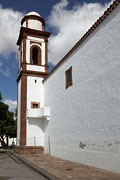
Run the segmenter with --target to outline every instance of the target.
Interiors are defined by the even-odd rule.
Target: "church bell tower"
[[[50,33],[44,31],[45,22],[44,20],[38,13],[34,12],[31,12],[24,16],[21,22],[21,27],[19,37],[17,43],[19,47],[19,69],[17,82],[18,86],[18,108],[17,131],[17,145],[21,147],[22,146],[34,146],[34,138],[36,138],[35,140],[37,143],[37,138],[42,138],[43,136],[43,119],[41,122],[40,115],[40,110],[45,107],[44,106],[44,89],[42,81],[48,74],[48,39],[50,35]],[[41,144],[39,143],[37,144],[43,145],[41,141]]]

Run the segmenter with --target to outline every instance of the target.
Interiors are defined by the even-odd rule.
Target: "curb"
[[[25,159],[19,155],[13,152],[8,151],[7,153],[9,156],[12,155],[19,159],[20,160],[25,164],[36,171],[40,174],[42,175],[49,180],[61,180],[61,179],[50,173],[42,168],[39,167],[35,165],[29,161]]]
[[[4,153],[8,152],[8,149],[0,149],[0,153]]]

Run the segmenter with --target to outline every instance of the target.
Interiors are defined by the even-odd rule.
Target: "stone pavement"
[[[39,167],[48,172],[61,179],[62,180],[120,180],[120,174],[118,174],[95,168],[93,167],[87,166],[77,163],[69,161],[62,160],[62,159],[47,155],[48,154],[33,154],[29,155],[22,155],[22,157],[38,167]]]
[[[48,178],[46,178],[39,173],[37,172],[33,169],[32,169],[24,163],[18,159],[14,159],[9,156],[9,154],[4,151],[1,150],[0,153],[0,180],[48,180]]]

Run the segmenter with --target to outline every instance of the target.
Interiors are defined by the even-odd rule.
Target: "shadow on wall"
[[[48,120],[45,118],[40,118],[42,119],[38,118],[29,118],[28,123],[30,125],[32,125],[38,127],[44,132],[45,132],[48,124]]]
[[[45,117],[44,122],[44,132],[45,132],[48,125],[48,121],[49,122]]]

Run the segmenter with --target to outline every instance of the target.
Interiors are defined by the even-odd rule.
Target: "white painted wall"
[[[27,65],[27,70],[35,71],[40,72],[45,72],[45,67],[36,65]]]
[[[44,98],[44,89],[42,81],[44,79],[40,77],[34,77],[28,76],[27,79],[27,109],[30,109],[31,107],[31,101],[34,102],[40,102],[40,107],[43,107],[44,103],[43,105],[44,101],[43,102]],[[37,81],[35,84],[35,80]]]
[[[28,22],[28,28],[33,29],[40,31],[43,31],[42,27],[42,23],[39,21],[34,19],[33,21],[33,19],[29,19]],[[22,26],[23,27],[27,27],[26,21],[25,21]]]
[[[43,31],[42,27],[42,23],[41,22],[37,20],[29,19],[28,22],[28,28],[33,29],[40,31]],[[23,27],[27,27],[26,24],[27,26],[26,22],[27,21],[25,21],[22,26]]]
[[[18,104],[17,109],[18,107],[17,120],[17,145],[21,144],[20,143],[20,131],[21,117],[21,79],[18,83]]]
[[[44,88],[42,82],[43,78],[39,77],[29,77],[28,75],[27,80],[27,110],[31,111],[35,110],[36,113],[36,109],[31,109],[31,102],[40,102],[40,108],[44,106]],[[44,138],[44,134],[43,119],[41,118],[37,118],[37,116],[36,114],[36,118],[27,118],[27,146],[39,145],[43,145],[44,141],[43,136]],[[35,84],[35,80],[37,81]]]
[[[44,146],[44,120],[39,118],[27,118],[27,139],[26,143],[27,141],[26,145],[29,146]]]
[[[120,4],[85,41],[75,52],[63,63],[59,67],[44,83],[45,97],[45,106],[50,108],[50,119],[46,129],[45,137],[45,151],[50,151],[52,155],[66,159],[101,168],[120,173],[120,10]],[[73,72],[73,85],[67,89],[65,87],[65,71],[72,66]],[[87,145],[82,150],[81,144]],[[48,137],[50,138],[50,142],[48,142]]]
[[[40,21],[36,20],[29,19],[28,22],[28,28],[34,29],[37,30],[42,31],[42,23]]]

